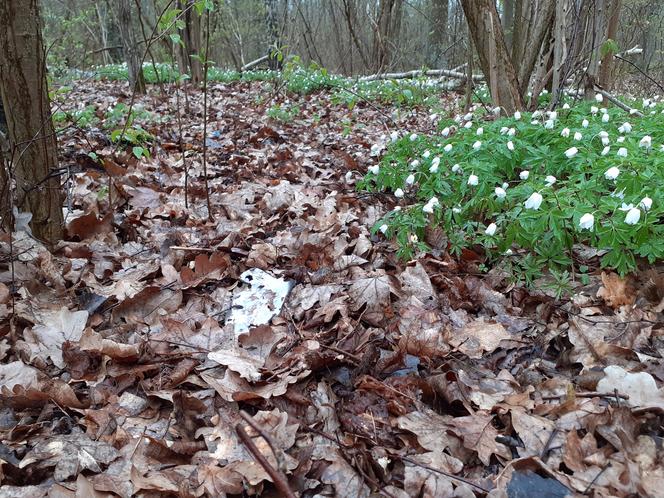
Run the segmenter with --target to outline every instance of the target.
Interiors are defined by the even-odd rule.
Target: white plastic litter
[[[236,290],[233,297],[232,308],[228,321],[233,326],[235,337],[247,332],[253,327],[269,323],[272,318],[279,314],[287,296],[293,286],[294,282],[280,278],[276,278],[270,274],[258,268],[246,270],[239,279],[247,285]]]

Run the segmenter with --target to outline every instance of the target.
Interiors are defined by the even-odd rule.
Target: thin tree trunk
[[[512,38],[514,23],[514,0],[504,0],[503,9],[503,14],[501,19],[504,31],[506,43],[508,47],[512,47]]]
[[[277,17],[278,17],[276,0],[265,0],[266,16],[267,32],[269,40],[268,41],[268,65],[271,70],[280,70],[282,66],[282,62],[276,51],[281,50],[281,45],[279,33]],[[305,43],[306,41],[306,34],[305,36]]]
[[[199,59],[201,52],[201,35],[200,16],[193,6],[194,0],[178,0],[178,8],[184,11],[184,16],[185,26],[181,33],[182,45],[178,46],[177,55],[176,53],[181,74],[189,74],[191,82],[196,86],[202,81],[203,73],[202,65]]]
[[[433,25],[431,35],[431,47],[433,51],[433,56],[431,60],[433,67],[446,67],[447,63],[447,58],[443,51],[449,46],[448,29],[449,3],[448,0],[433,0],[432,9]]]
[[[378,15],[375,23],[374,30],[373,57],[373,65],[375,72],[379,72],[388,69],[392,61],[392,47],[396,40],[401,25],[402,0],[380,0]]]
[[[527,28],[528,16],[529,18],[528,10],[530,4],[530,0],[516,0],[514,13],[512,42],[510,54],[513,62],[521,60],[521,58],[525,43]]]
[[[604,41],[603,32],[606,9],[606,0],[595,0],[594,7],[594,11],[589,24],[590,28],[588,44],[591,55],[583,82],[584,88],[584,98],[588,100],[592,99],[595,93],[595,86],[598,81],[600,54],[600,48]]]
[[[118,18],[125,58],[127,63],[130,87],[138,94],[146,94],[146,88],[141,61],[142,59],[133,29],[132,25],[131,4],[131,0],[119,0],[118,11]]]
[[[602,59],[599,71],[599,85],[609,92],[612,89],[613,83],[614,52],[608,51]],[[622,0],[614,0],[610,8],[606,39],[615,41],[618,27],[620,12],[622,5]]]
[[[471,35],[479,57],[482,70],[489,83],[490,91],[494,104],[500,107],[505,114],[512,115],[516,110],[524,109],[524,103],[514,67],[509,56],[500,24],[500,20],[493,0],[461,0],[461,4],[465,13]]]
[[[552,108],[556,106],[560,98],[560,94],[563,84],[563,66],[567,57],[567,49],[566,30],[567,24],[566,19],[566,15],[568,11],[569,0],[559,0],[556,4],[556,9],[554,23],[554,44],[553,61],[552,84],[552,99],[551,104]]]
[[[538,56],[542,50],[542,46],[549,35],[553,22],[555,10],[556,0],[541,0],[536,9],[533,9],[529,24],[527,43],[520,52],[519,59],[517,60],[512,59],[516,69],[522,95],[526,94],[529,86],[530,78],[533,72]]]
[[[57,166],[57,145],[52,120],[47,88],[45,57],[41,33],[38,0],[3,0],[0,4],[0,57],[0,89],[7,122],[7,128],[11,144],[10,171],[0,168],[0,180],[2,184],[2,211],[13,204],[19,211],[32,213],[31,228],[34,236],[51,244],[61,239],[63,230],[62,193],[57,175],[52,175]],[[15,202],[12,204],[12,177],[15,184]],[[7,229],[9,218],[4,212],[3,221]]]
[[[101,48],[105,48],[109,46],[108,41],[108,35],[106,19],[107,15],[107,12],[102,13],[102,6],[98,3],[94,5],[98,20],[100,32]],[[110,55],[106,49],[101,51],[102,56],[102,60],[104,64],[110,64],[111,62]]]

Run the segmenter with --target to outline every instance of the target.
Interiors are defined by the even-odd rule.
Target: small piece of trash
[[[252,268],[241,274],[240,279],[245,285],[235,290],[230,315],[227,323],[232,324],[236,337],[256,326],[266,324],[275,316],[279,314],[287,296],[293,286],[293,281],[277,278],[259,268]]]

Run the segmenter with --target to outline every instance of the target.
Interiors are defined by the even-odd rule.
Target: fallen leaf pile
[[[150,115],[137,120],[154,137],[148,157],[139,161],[110,142],[108,130],[69,127],[60,135],[61,163],[67,167],[67,238],[50,251],[22,231],[0,237],[0,495],[4,497],[209,496],[401,497],[542,496],[661,496],[664,488],[664,354],[663,280],[655,268],[626,281],[612,274],[595,275],[570,299],[559,301],[544,292],[516,287],[498,270],[480,273],[481,253],[452,258],[443,249],[409,262],[397,260],[395,246],[369,231],[374,222],[398,201],[388,195],[357,193],[353,185],[375,161],[370,146],[390,131],[432,133],[426,110],[399,110],[361,103],[352,110],[330,103],[329,95],[285,96],[267,82],[210,86],[207,167],[212,212],[207,212],[203,164],[202,95],[192,89],[180,96],[183,137],[179,131],[175,90],[154,88],[136,104]],[[85,82],[73,88],[62,108],[95,105],[100,118],[108,107],[130,99],[125,85]],[[268,106],[289,100],[301,110],[289,123],[267,118]]]

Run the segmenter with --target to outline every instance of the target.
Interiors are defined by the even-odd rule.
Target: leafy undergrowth
[[[369,229],[396,205],[393,195],[357,192],[354,185],[376,162],[370,147],[392,132],[428,135],[438,132],[426,108],[393,115],[391,108],[359,102],[351,110],[322,93],[311,96],[271,95],[261,82],[211,85],[208,164],[212,213],[207,213],[202,178],[202,97],[193,90],[182,102],[184,165],[180,146],[175,91],[152,88],[132,122],[151,136],[138,160],[131,143],[111,141],[111,133],[123,123],[106,124],[108,110],[130,101],[126,85],[99,83],[74,85],[60,109],[67,115],[88,107],[99,122],[63,130],[60,135],[61,163],[69,166],[67,238],[50,253],[22,231],[0,239],[2,254],[0,369],[3,496],[276,496],[280,494],[247,444],[247,439],[298,496],[503,496],[524,491],[532,483],[556,496],[585,493],[595,496],[658,496],[664,481],[661,447],[664,406],[662,355],[663,283],[660,269],[652,268],[626,280],[596,271],[599,256],[588,251],[588,284],[577,287],[573,300],[559,301],[548,291],[519,288],[504,271],[479,272],[486,259],[478,247],[464,249],[459,257],[450,257],[442,232],[429,231],[432,252],[408,263],[397,257],[397,247]],[[267,112],[276,106],[299,109],[285,121]],[[184,206],[185,167],[189,173],[189,207]],[[259,317],[281,310],[269,323],[258,325]],[[454,97],[445,97],[440,106],[455,110]]]
[[[531,282],[546,270],[575,273],[574,247],[583,244],[604,253],[600,262],[603,269],[613,269],[624,275],[637,269],[637,257],[651,264],[664,258],[664,135],[664,105],[645,100],[629,117],[620,109],[599,108],[588,103],[567,104],[558,112],[517,113],[515,117],[487,120],[475,113],[439,122],[440,135],[396,134],[375,146],[376,153],[387,147],[380,164],[372,167],[362,184],[366,189],[392,192],[402,202],[375,227],[397,239],[405,256],[410,257],[417,249],[427,249],[422,241],[429,226],[441,226],[449,238],[452,252],[458,254],[476,244],[482,244],[494,261],[521,249],[529,251],[526,258],[522,253],[510,267],[519,281]]]
[[[258,70],[241,71],[209,67],[208,80],[212,82],[224,83],[247,82],[261,82],[270,83],[291,93],[305,95],[323,91],[331,91],[331,102],[342,103],[351,108],[359,102],[375,101],[400,107],[410,107],[424,105],[435,105],[439,93],[447,87],[448,83],[441,79],[423,77],[414,79],[363,81],[329,73],[326,69],[314,64],[305,66],[297,57],[284,64],[284,71]],[[81,72],[77,70],[59,71],[57,80],[61,83],[71,83],[73,79],[85,78],[124,82],[128,81],[128,71],[126,63],[98,66],[92,71]],[[146,82],[153,84],[188,80],[188,76],[182,77],[170,64],[145,62],[142,67]],[[478,94],[479,99],[487,100],[487,91],[483,88]]]

